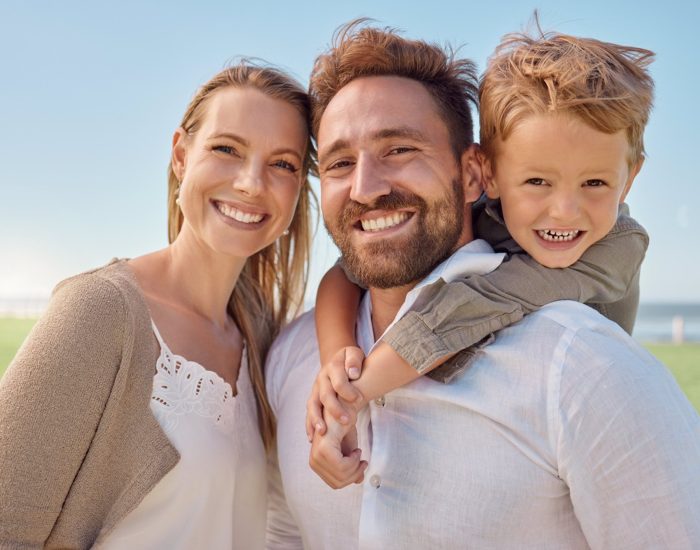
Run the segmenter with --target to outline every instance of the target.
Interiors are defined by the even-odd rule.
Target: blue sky
[[[647,161],[628,198],[633,214],[650,232],[652,241],[642,272],[642,301],[700,301],[700,256],[694,236],[700,234],[700,187],[694,161],[700,144],[697,99],[700,82],[696,49],[700,8],[687,2],[593,1],[582,3],[506,1],[492,2],[424,2],[355,1],[336,5],[330,2],[256,2],[243,4],[235,1],[167,2],[63,2],[3,0],[0,6],[0,46],[2,66],[0,93],[0,224],[0,297],[46,295],[60,278],[107,262],[111,257],[132,257],[166,245],[166,171],[171,136],[194,90],[235,55],[259,56],[288,70],[306,84],[314,57],[326,47],[336,26],[354,17],[365,16],[404,30],[407,36],[462,46],[461,53],[477,62],[480,70],[503,34],[525,28],[535,7],[539,9],[543,28],[649,48],[658,54],[652,69],[657,88],[655,108],[646,135]],[[311,289],[336,254],[321,225],[316,239]]]

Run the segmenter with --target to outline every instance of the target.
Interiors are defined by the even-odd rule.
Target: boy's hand
[[[363,398],[361,393],[349,381],[360,377],[364,353],[359,347],[349,346],[338,351],[331,360],[321,368],[313,385],[311,394],[307,402],[306,429],[307,436],[310,442],[313,440],[314,432],[325,433],[326,425],[323,419],[323,415],[326,410],[337,420],[343,424],[348,424],[352,412],[340,403],[339,397],[350,403],[358,404]]]
[[[357,446],[357,433],[353,417],[353,422],[346,425],[339,424],[331,417],[327,417],[328,423],[328,431],[323,435],[316,431],[312,443],[309,460],[309,464],[313,471],[327,483],[331,488],[340,489],[352,483],[361,483],[364,479],[364,473],[367,467],[367,461],[361,460],[361,451]]]

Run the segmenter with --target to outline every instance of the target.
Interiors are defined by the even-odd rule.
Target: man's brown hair
[[[654,85],[647,66],[653,61],[654,53],[649,50],[554,33],[542,33],[538,25],[538,35],[534,36],[519,33],[506,35],[490,59],[480,85],[480,141],[487,154],[493,154],[496,140],[505,140],[516,125],[529,115],[551,113],[567,113],[575,116],[596,130],[610,134],[625,130],[631,149],[630,164],[634,164],[644,157],[643,134],[652,108]]]
[[[411,40],[401,37],[395,29],[366,27],[367,19],[357,19],[336,29],[330,49],[316,59],[310,80],[310,93],[312,105],[312,131],[317,138],[321,118],[327,106],[340,89],[357,78],[373,76],[396,76],[412,79],[424,85],[435,101],[441,116],[448,128],[452,147],[457,157],[473,143],[473,124],[470,105],[477,105],[478,82],[474,63],[470,60],[456,58],[452,49],[417,40]]]

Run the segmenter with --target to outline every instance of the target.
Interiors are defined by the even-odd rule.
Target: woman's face
[[[206,102],[203,120],[194,135],[188,135],[181,129],[175,134],[172,157],[173,169],[181,183],[179,197],[184,219],[182,231],[191,231],[199,242],[217,252],[238,257],[247,258],[269,245],[288,227],[294,214],[302,183],[302,167],[308,135],[306,125],[300,113],[290,103],[272,98],[253,88],[229,86],[214,92]]]

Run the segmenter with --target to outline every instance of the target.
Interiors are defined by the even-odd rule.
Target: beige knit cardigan
[[[114,261],[109,265],[65,280],[56,287],[47,311],[37,323],[0,382],[0,548],[89,548],[133,508],[179,460],[179,454],[171,444],[150,411],[152,384],[159,348],[152,330],[148,308],[132,274],[124,261]]]

